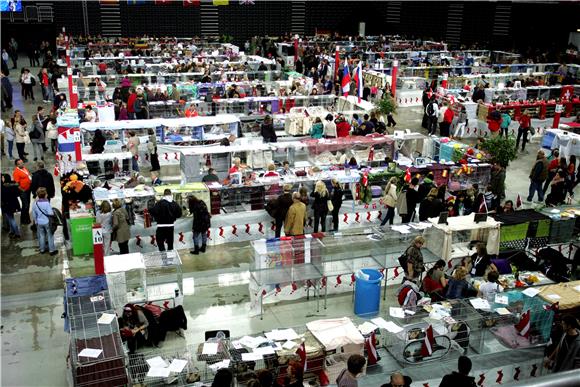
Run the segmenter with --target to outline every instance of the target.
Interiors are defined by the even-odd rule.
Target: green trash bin
[[[95,221],[94,216],[84,216],[80,217],[74,217],[70,219],[72,247],[73,256],[91,254],[93,253],[93,244],[92,227]]]

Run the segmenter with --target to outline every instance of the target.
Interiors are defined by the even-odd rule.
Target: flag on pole
[[[375,339],[375,335],[374,330],[369,337],[365,338],[365,346],[367,353],[367,365],[372,365],[376,364],[378,360],[378,356],[376,348]]]
[[[519,209],[523,204],[522,199],[520,195],[521,194],[518,194],[516,200],[516,209]]]
[[[528,311],[522,314],[520,322],[515,325],[515,327],[519,334],[527,338],[529,335],[530,326],[531,314],[530,310],[526,310]]]
[[[200,6],[201,0],[183,0],[183,6],[186,7],[196,6]]]
[[[336,46],[335,53],[335,58],[334,67],[335,65],[334,72],[334,77],[333,81],[336,82],[338,77],[339,71],[340,55],[339,46]]]
[[[350,91],[350,87],[351,79],[348,67],[347,61],[345,60],[344,70],[343,71],[342,86],[342,90],[343,96],[348,96],[348,95]]]
[[[410,183],[411,179],[412,179],[411,175],[410,168],[407,168],[405,174],[404,178],[405,182]]]
[[[433,353],[435,346],[436,343],[434,338],[433,329],[431,325],[429,325],[425,332],[425,337],[421,347],[421,356],[425,357],[429,356]]]
[[[306,365],[307,363],[305,345],[303,341],[298,348],[296,352],[300,358],[300,362],[303,367],[303,370],[306,371]]]
[[[362,61],[359,61],[358,65],[357,66],[354,71],[354,75],[353,79],[355,80],[356,84],[358,99],[359,104],[361,100],[363,95],[363,87],[362,66]]]
[[[485,197],[482,196],[482,200],[478,210],[478,213],[488,213],[488,210],[486,202]]]

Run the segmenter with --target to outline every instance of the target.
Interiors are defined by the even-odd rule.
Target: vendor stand
[[[429,221],[433,226],[425,230],[424,236],[426,240],[426,247],[447,262],[456,261],[460,260],[470,254],[469,244],[473,241],[480,241],[486,244],[488,254],[498,254],[500,245],[500,223],[488,216],[485,221],[475,222],[475,214],[469,214],[471,215],[451,217],[447,218],[447,224],[438,224],[438,218],[430,218]]]

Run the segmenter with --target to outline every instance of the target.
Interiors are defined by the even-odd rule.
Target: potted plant
[[[391,114],[395,112],[397,108],[396,102],[393,98],[389,96],[386,96],[380,100],[377,104],[377,110],[379,114],[384,116],[385,117],[389,114]]]
[[[509,164],[510,161],[514,160],[517,156],[515,141],[512,137],[506,138],[499,136],[485,139],[481,144],[481,148],[487,153],[493,156],[494,160],[496,160],[502,167],[506,168]]]

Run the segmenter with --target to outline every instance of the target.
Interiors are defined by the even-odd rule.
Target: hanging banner
[[[213,5],[216,6],[225,6],[229,5],[229,0],[213,0]]]
[[[185,7],[189,7],[194,6],[199,7],[201,2],[200,0],[183,0],[183,6]]]

